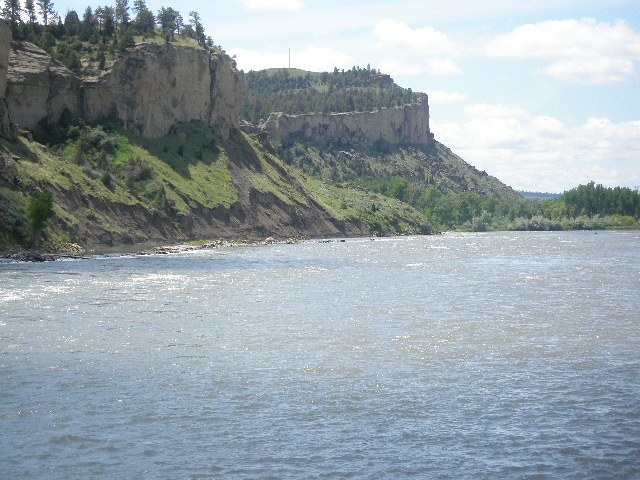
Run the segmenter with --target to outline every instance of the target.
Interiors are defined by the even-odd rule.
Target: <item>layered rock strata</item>
[[[78,115],[82,113],[81,104],[81,80],[77,77],[62,63],[52,59],[44,50],[29,42],[14,42],[9,57],[8,82],[6,95],[14,122],[22,127],[31,128],[35,127],[40,120],[47,117],[57,121],[65,108],[74,114]]]
[[[281,113],[272,113],[262,127],[274,141],[281,142],[298,135],[318,142],[361,146],[367,148],[375,147],[377,142],[385,142],[392,145],[431,145],[434,140],[429,128],[429,114],[428,97],[424,94],[417,102],[394,108],[386,108],[370,112],[360,112],[292,115]]]
[[[23,127],[33,128],[44,118],[57,122],[65,108],[71,113],[90,120],[116,116],[127,129],[143,136],[157,138],[167,134],[176,123],[198,120],[205,122],[218,130],[221,135],[227,136],[231,128],[238,127],[241,104],[241,87],[234,61],[226,55],[194,48],[165,44],[140,44],[114,63],[111,68],[97,77],[80,79],[64,66],[50,57],[35,45],[25,42],[15,42],[9,57],[8,73],[7,100],[14,117],[13,121]]]
[[[127,129],[146,137],[157,138],[167,134],[176,123],[200,120],[216,128],[222,135],[227,136],[231,128],[238,127],[241,105],[241,88],[234,61],[226,55],[213,53],[203,50],[166,44],[140,44],[123,58],[116,61],[111,69],[97,78],[86,79],[84,83],[84,116],[93,119],[116,114]]]
[[[6,92],[9,54],[11,42],[11,33],[10,26],[4,20],[0,20],[0,135],[8,139],[12,139],[12,123],[8,103],[5,97]]]

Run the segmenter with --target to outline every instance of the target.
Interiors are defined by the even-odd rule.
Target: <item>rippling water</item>
[[[256,478],[317,478],[640,479],[640,232],[467,234],[203,250],[168,256],[115,256],[41,264],[0,263],[0,478]]]

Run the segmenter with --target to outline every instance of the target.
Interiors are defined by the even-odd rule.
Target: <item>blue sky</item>
[[[392,75],[398,85],[429,94],[431,110],[431,128],[436,138],[471,163],[517,189],[560,192],[591,180],[609,186],[640,186],[640,5],[639,0],[482,0],[402,0],[398,1],[324,0],[243,0],[178,2],[147,0],[148,6],[156,12],[160,6],[171,6],[187,17],[190,10],[197,10],[203,18],[207,33],[230,54],[236,56],[239,67],[245,70],[288,66],[288,48],[292,51],[291,67],[320,71],[370,65]],[[116,2],[57,2],[56,7],[62,16],[70,7],[81,13],[87,5],[111,4]]]

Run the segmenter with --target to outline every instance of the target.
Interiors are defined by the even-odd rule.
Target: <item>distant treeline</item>
[[[107,59],[116,57],[135,45],[134,37],[152,38],[159,35],[167,42],[175,41],[177,36],[193,39],[203,46],[213,47],[213,40],[205,32],[200,15],[195,11],[190,11],[188,21],[176,9],[161,7],[155,15],[147,6],[145,0],[134,0],[131,8],[128,0],[116,0],[114,6],[99,6],[94,10],[90,7],[85,8],[81,18],[75,10],[67,11],[63,19],[56,11],[51,0],[25,0],[23,5],[20,0],[4,0],[3,17],[10,23],[14,39],[32,41],[74,71],[80,73],[87,63],[95,62],[98,68],[104,68]]]
[[[541,200],[535,199],[510,200],[502,198],[483,198],[474,193],[460,193],[453,195],[445,195],[433,186],[425,191],[413,187],[405,180],[399,177],[395,177],[388,180],[376,180],[359,184],[366,189],[396,198],[412,205],[424,213],[432,223],[442,229],[456,228],[475,231],[498,230],[586,230],[616,228],[640,228],[640,193],[627,187],[606,188],[593,182],[577,187],[566,192],[558,198]]]
[[[285,69],[241,72],[244,87],[245,101],[242,118],[257,124],[261,119],[266,119],[271,112],[282,112],[290,114],[369,111],[385,107],[394,107],[413,102],[418,96],[409,89],[398,87],[389,76],[367,65],[367,68],[355,67],[346,71],[334,68],[333,72],[316,73]]]

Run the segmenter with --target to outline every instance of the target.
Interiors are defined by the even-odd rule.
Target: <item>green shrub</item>
[[[0,191],[0,236],[5,237],[7,241],[15,241],[20,243],[26,239],[26,229],[28,221],[15,193],[8,190]]]
[[[38,246],[40,233],[44,228],[48,220],[55,215],[53,208],[53,194],[49,191],[45,191],[33,194],[29,197],[26,214],[31,223],[32,235],[32,246],[37,249]]]

